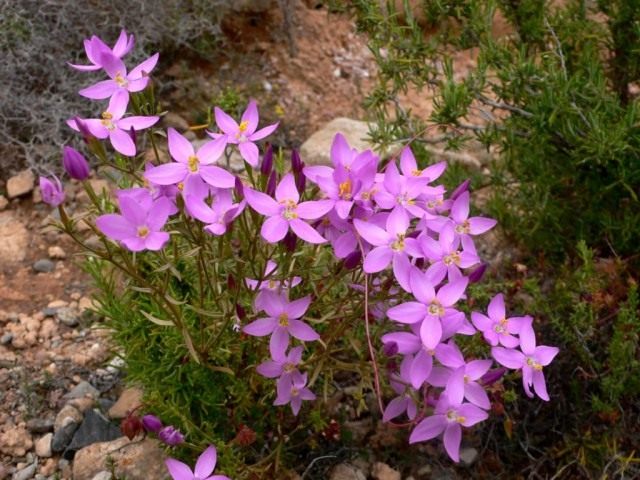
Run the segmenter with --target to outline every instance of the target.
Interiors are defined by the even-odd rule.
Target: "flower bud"
[[[234,189],[239,201],[240,201],[245,198],[244,197],[244,185],[243,185],[241,180],[239,177],[235,177],[235,182]]]
[[[43,201],[49,205],[55,207],[64,202],[65,196],[64,190],[58,178],[53,176],[55,183],[45,177],[40,177],[39,184]]]
[[[294,252],[296,247],[297,240],[297,236],[290,230],[289,230],[282,241],[285,247],[288,252]]]
[[[63,149],[63,165],[65,170],[70,177],[79,180],[84,180],[89,177],[90,169],[86,160],[80,152],[69,146],[65,146]]]
[[[142,425],[146,431],[151,432],[157,433],[163,428],[163,424],[157,416],[149,414],[142,416]]]
[[[480,281],[484,275],[488,266],[486,263],[482,263],[470,273],[468,277],[469,279],[469,283],[476,283],[480,282]]]
[[[260,168],[261,174],[266,176],[270,174],[273,168],[273,147],[269,144],[268,144],[264,153],[262,163]]]
[[[303,194],[306,187],[306,177],[302,172],[298,172],[295,176],[295,181],[296,187],[298,191],[301,195]],[[304,168],[304,162],[301,167]]]
[[[139,418],[135,415],[129,415],[121,421],[120,428],[122,433],[130,440],[132,440],[139,434],[143,431],[143,425]]]
[[[134,144],[136,144],[137,139],[137,135],[135,130],[132,125],[129,131],[130,137],[131,137]]]
[[[298,173],[302,172],[303,166],[300,156],[297,150],[293,150],[291,156],[291,169],[293,173],[297,175]]]
[[[183,442],[184,442],[184,435],[178,430],[172,426],[167,426],[160,430],[158,434],[158,437],[161,441],[170,446],[175,446]]]
[[[269,196],[273,197],[275,194],[277,177],[276,179],[276,172],[272,171],[270,176],[269,177],[267,184],[265,193]]]
[[[227,285],[228,289],[232,291],[236,289],[237,285],[237,284],[233,275],[232,274],[228,274],[227,279]]]
[[[492,384],[496,382],[506,374],[507,369],[503,367],[498,368],[490,371],[485,374],[480,378],[480,382],[483,386],[487,386]]]
[[[85,121],[78,117],[75,117],[74,119],[79,131],[82,135],[85,142],[89,143],[92,138],[95,138],[90,131]]]
[[[383,353],[387,356],[391,357],[397,354],[399,349],[397,343],[395,342],[388,342],[390,343],[385,343],[383,346]]]
[[[245,309],[240,304],[236,303],[235,307],[237,316],[240,320],[244,320],[247,317]]]
[[[470,180],[468,179],[464,181],[452,192],[450,198],[453,202],[454,201],[462,194],[467,191],[468,191],[470,184]]]
[[[362,257],[361,251],[357,250],[348,255],[344,260],[343,265],[345,269],[350,270],[357,267],[360,264]]]

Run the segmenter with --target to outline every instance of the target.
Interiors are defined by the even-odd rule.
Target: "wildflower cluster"
[[[96,37],[84,43],[91,65],[83,70],[103,70],[109,78],[81,91],[81,96],[110,101],[100,119],[69,119],[68,126],[82,133],[93,152],[106,164],[103,141],[108,138],[119,159],[129,165],[130,184],[116,193],[118,214],[96,201],[95,230],[102,234],[105,251],[92,250],[144,285],[140,290],[155,295],[159,289],[135,271],[134,256],[117,263],[113,241],[126,252],[157,252],[164,260],[176,242],[194,242],[188,256],[200,255],[217,242],[220,262],[224,251],[239,256],[241,247],[264,265],[264,270],[240,281],[231,272],[228,278],[229,304],[223,304],[217,265],[212,265],[212,281],[204,257],[199,257],[201,292],[212,288],[223,317],[237,319],[221,328],[235,331],[235,338],[268,337],[268,357],[254,371],[266,378],[277,379],[275,405],[289,405],[297,416],[304,401],[314,400],[313,379],[320,373],[313,362],[330,359],[331,319],[343,320],[338,310],[321,322],[308,314],[319,310],[320,295],[299,295],[296,290],[311,289],[309,273],[295,267],[296,255],[317,255],[322,251],[332,252],[334,263],[351,292],[363,292],[363,303],[354,307],[354,321],[364,321],[379,400],[382,396],[369,318],[373,314],[387,331],[381,338],[385,355],[400,357],[399,368],[391,368],[389,383],[397,395],[384,409],[385,422],[406,414],[412,426],[411,443],[428,440],[443,433],[446,452],[457,462],[462,427],[469,427],[487,418],[490,401],[484,387],[501,376],[504,369],[491,371],[492,360],[466,360],[455,339],[482,332],[495,360],[504,367],[521,371],[526,394],[531,395],[531,384],[540,398],[548,400],[542,368],[558,353],[555,347],[536,346],[531,317],[507,318],[501,294],[490,303],[488,316],[475,311],[469,320],[457,307],[471,281],[478,281],[485,269],[475,247],[475,237],[494,227],[495,220],[470,215],[470,196],[466,182],[448,195],[444,186],[435,183],[445,170],[445,162],[420,169],[409,146],[403,149],[398,160],[385,161],[371,151],[357,151],[338,133],[331,147],[332,166],[306,166],[295,151],[292,156],[290,173],[274,167],[274,151],[267,146],[261,160],[258,142],[274,132],[278,124],[260,128],[257,104],[251,101],[238,122],[216,106],[214,128],[208,133],[211,139],[196,147],[178,131],[169,127],[166,133],[170,162],[140,163],[137,153],[138,131],[152,127],[160,118],[155,115],[127,115],[130,100],[135,113],[140,113],[137,97],[151,83],[148,75],[158,61],[157,54],[128,72],[121,58],[134,42],[123,33],[112,50]],[[202,358],[177,307],[185,303],[168,297],[165,280],[160,296],[163,308],[173,315],[171,322],[147,317],[156,323],[178,327],[195,362]],[[71,234],[73,225],[64,214],[62,184],[42,180],[44,200],[59,207],[65,230]],[[63,165],[71,177],[85,181],[89,174],[87,162],[77,151],[66,148]],[[231,148],[237,148],[246,163],[246,175],[236,176],[221,166],[221,160]],[[169,467],[174,478],[209,475],[212,471],[198,463],[194,474],[174,462]],[[148,419],[149,427],[168,443],[182,441],[181,434]],[[250,299],[253,312],[248,315],[239,297],[241,290]],[[358,326],[349,319],[337,331],[347,335]],[[210,466],[212,453],[205,452],[203,462]],[[203,312],[202,302],[193,311]],[[345,272],[353,272],[348,283]]]

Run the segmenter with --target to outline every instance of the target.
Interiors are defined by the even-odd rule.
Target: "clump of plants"
[[[84,42],[89,64],[72,67],[100,72],[106,78],[80,91],[85,98],[104,101],[104,111],[96,118],[73,117],[66,123],[81,136],[98,165],[113,172],[119,188],[113,196],[95,193],[87,180],[91,169],[81,152],[65,146],[63,162],[67,175],[81,181],[92,203],[86,212],[72,218],[66,211],[61,180],[41,178],[43,200],[59,208],[59,227],[82,246],[98,289],[97,300],[129,367],[130,379],[144,386],[152,416],[127,419],[127,432],[133,437],[144,428],[169,445],[205,450],[195,466],[196,477],[211,475],[217,456],[213,443],[222,451],[220,470],[235,478],[278,476],[330,426],[325,403],[345,383],[373,392],[384,422],[409,432],[409,444],[441,437],[448,457],[457,462],[463,432],[489,418],[491,388],[505,376],[521,378],[526,396],[549,400],[544,373],[559,349],[537,344],[533,317],[509,314],[502,294],[493,295],[486,310],[475,309],[468,316],[469,284],[479,282],[486,268],[476,250],[476,239],[496,225],[493,219],[471,214],[468,181],[449,192],[438,182],[447,164],[419,165],[408,145],[397,158],[381,159],[371,151],[357,151],[338,133],[331,147],[332,165],[307,166],[295,151],[288,163],[282,153],[260,145],[279,125],[260,126],[257,104],[251,100],[238,121],[217,106],[207,138],[196,145],[175,129],[161,130],[151,76],[158,53],[129,70],[123,60],[133,40],[123,34],[112,48],[95,36]],[[244,174],[234,175],[224,166],[232,149],[237,149],[244,161]],[[186,464],[171,460],[166,464],[175,480],[194,475]],[[79,233],[78,222],[84,222],[100,241],[88,243]],[[146,142],[154,158],[150,162],[140,147]],[[169,156],[161,155],[165,141]]]

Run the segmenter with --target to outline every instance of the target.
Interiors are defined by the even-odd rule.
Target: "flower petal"
[[[259,152],[258,148],[255,144],[250,141],[246,141],[238,144],[239,151],[243,159],[247,161],[253,168],[257,167],[259,162]]]
[[[364,261],[363,268],[366,273],[375,273],[383,270],[387,268],[393,257],[392,250],[386,246],[379,246],[370,251],[366,256]]]
[[[459,460],[459,451],[461,439],[461,427],[459,423],[450,423],[446,428],[444,433],[443,440],[444,446],[447,453],[453,461],[458,462]]]
[[[224,169],[215,165],[201,165],[199,169],[199,173],[202,179],[207,183],[212,186],[220,188],[233,188],[235,184],[235,178],[231,173]]]
[[[214,471],[217,460],[217,453],[215,447],[211,445],[200,455],[196,463],[194,471],[195,476],[199,478],[203,478],[208,476]]]
[[[243,332],[248,334],[254,336],[262,337],[271,334],[277,327],[277,319],[270,317],[265,318],[261,318],[247,325],[243,328]]]
[[[306,341],[317,341],[320,337],[319,335],[314,329],[304,322],[299,320],[289,320],[289,325],[288,330],[291,335],[299,340]]]
[[[194,475],[190,468],[184,463],[172,458],[165,459],[165,464],[170,474],[174,480],[192,480]]]
[[[192,144],[182,135],[173,128],[169,128],[167,132],[168,136],[168,147],[172,158],[181,163],[188,164],[190,157],[195,156],[195,153]]]
[[[325,243],[327,240],[320,235],[315,229],[301,219],[296,218],[289,221],[289,225],[290,223],[291,228],[296,235],[303,240],[310,243],[317,244]]]
[[[128,156],[135,156],[136,152],[136,147],[130,135],[126,132],[117,128],[110,131],[109,134],[110,141],[115,150],[123,155]]]
[[[294,175],[292,173],[288,173],[282,178],[276,188],[275,197],[278,202],[282,202],[291,201],[297,205],[300,199],[298,191],[296,187]]]
[[[112,96],[114,92],[118,90],[118,86],[112,79],[101,81],[89,87],[80,90],[78,93],[86,98],[99,100],[108,98]]]
[[[114,240],[122,240],[136,235],[137,233],[136,227],[124,217],[122,215],[114,214],[105,214],[107,215],[102,215],[96,218],[96,226],[108,237]]]
[[[264,222],[261,228],[261,235],[267,242],[272,243],[276,243],[282,240],[285,236],[287,232],[289,227],[289,223],[280,216],[271,216]]]
[[[444,415],[433,415],[422,420],[414,429],[411,433],[409,440],[410,444],[428,440],[436,437],[442,433],[445,429],[447,422]]]
[[[401,323],[411,324],[419,322],[423,320],[427,312],[427,308],[424,304],[417,302],[406,302],[388,309],[386,313],[389,318]]]
[[[252,208],[259,213],[266,216],[271,216],[278,215],[281,210],[281,206],[271,197],[261,192],[253,190],[249,188],[244,188],[244,195],[247,201]]]

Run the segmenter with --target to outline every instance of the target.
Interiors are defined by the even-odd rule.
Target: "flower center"
[[[144,238],[150,233],[149,228],[146,226],[141,226],[137,228],[137,233],[139,237]]]
[[[269,280],[268,283],[268,288],[271,289],[275,289],[277,285],[277,282],[274,280]]]
[[[405,235],[403,234],[397,234],[397,238],[391,245],[391,249],[397,252],[401,252],[404,251],[405,245]]]
[[[111,130],[115,129],[115,125],[114,125],[112,120],[113,116],[110,112],[106,111],[101,114],[102,119],[101,122],[103,126],[109,130]]]
[[[291,392],[291,396],[295,397],[299,395],[299,390],[297,388],[293,387],[292,386]]]
[[[466,418],[462,416],[461,416],[454,410],[449,410],[446,415],[447,419],[452,422],[456,422],[461,424],[465,422]]]
[[[123,76],[121,73],[122,72],[117,72],[115,76],[114,80],[117,84],[117,85],[121,87],[125,87],[126,86],[128,82]]]
[[[286,200],[280,203],[283,203],[285,208],[283,211],[283,216],[286,220],[290,220],[298,218],[298,215],[296,211],[297,204],[292,200]]]
[[[179,191],[183,191],[184,187],[184,183],[183,182],[179,182],[178,184],[177,182],[177,187]]]
[[[543,366],[534,359],[530,357],[527,357],[526,363],[535,370],[538,371],[542,371],[543,367]]]
[[[346,181],[341,183],[339,186],[339,197],[345,200],[351,200],[352,196],[352,184],[350,180],[346,180]]]
[[[239,125],[239,131],[243,133],[247,130],[249,123],[246,119],[245,121],[242,121]]]
[[[403,194],[398,196],[397,199],[397,203],[401,205],[412,205],[416,204],[414,199],[407,198],[407,194],[405,193]]]
[[[436,300],[435,300],[429,305],[428,310],[429,314],[440,317],[443,316],[445,311],[441,304]]]
[[[283,367],[283,371],[286,373],[292,373],[295,369],[295,365],[291,363],[287,362],[288,363],[285,363]]]
[[[464,380],[465,385],[467,383],[469,383],[470,379],[470,377],[469,376],[465,374],[463,378]]]
[[[462,224],[458,224],[455,228],[455,231],[459,234],[469,234],[470,230],[470,225],[468,220],[465,220]]]
[[[422,174],[422,170],[416,169],[411,172],[411,173],[413,176],[418,177]]]
[[[195,156],[189,156],[188,161],[188,167],[190,171],[194,173],[198,171],[199,161],[197,157]]]
[[[278,322],[280,326],[285,327],[285,328],[289,326],[289,318],[287,313],[281,313],[278,318]]]
[[[456,251],[444,257],[443,261],[445,265],[450,266],[451,264],[460,265],[460,252]]]

